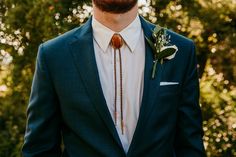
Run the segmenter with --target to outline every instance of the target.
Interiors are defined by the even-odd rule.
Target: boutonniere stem
[[[156,26],[153,31],[152,38],[152,39],[145,37],[148,43],[152,49],[153,55],[153,62],[152,75],[152,79],[155,79],[157,69],[157,65],[158,61],[161,65],[164,63],[164,59],[168,59],[169,60],[174,58],[176,53],[178,50],[177,46],[175,45],[171,45],[170,42],[170,35],[167,35],[167,31],[165,28],[158,26]]]
[[[153,61],[152,75],[152,79],[155,78],[155,75],[158,61],[156,60],[157,61]]]

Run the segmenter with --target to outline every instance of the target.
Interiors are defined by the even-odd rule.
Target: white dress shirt
[[[134,132],[136,128],[137,123],[142,100],[144,80],[145,53],[145,45],[144,36],[139,16],[137,16],[133,22],[120,32],[115,32],[100,23],[93,17],[92,22],[93,33],[94,41],[94,46],[96,61],[98,69],[100,81],[105,99],[112,118],[114,123],[115,119],[114,110],[114,97],[115,92],[114,75],[114,50],[110,44],[111,39],[114,33],[118,33],[121,35],[125,42],[121,49],[122,60],[123,88],[123,105],[124,127],[124,134],[122,134],[121,127],[120,97],[120,83],[121,82],[117,81],[117,112],[118,112],[116,129],[119,136],[124,149],[126,153],[127,153],[133,137]],[[119,68],[119,55],[117,55],[116,63],[117,67],[117,79],[118,81],[120,77]]]

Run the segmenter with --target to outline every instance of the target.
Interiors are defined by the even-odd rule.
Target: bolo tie
[[[111,44],[114,50],[114,81],[115,87],[114,104],[114,114],[115,124],[117,127],[117,119],[118,115],[117,108],[117,96],[118,92],[117,81],[117,70],[116,66],[117,66],[116,60],[117,50],[118,52],[119,57],[120,63],[119,61],[120,73],[120,79],[119,77],[120,85],[120,102],[121,126],[122,134],[124,134],[124,123],[123,106],[123,83],[122,66],[121,49],[124,43],[124,41],[120,34],[116,33],[112,36],[111,43]]]

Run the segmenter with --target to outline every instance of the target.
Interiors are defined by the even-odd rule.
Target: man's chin
[[[98,9],[104,12],[110,13],[113,14],[123,14],[129,11],[137,4],[137,0],[93,0],[93,2]]]

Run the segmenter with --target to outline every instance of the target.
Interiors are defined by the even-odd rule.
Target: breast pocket
[[[169,85],[159,86],[158,89],[157,97],[155,103],[155,107],[153,110],[153,115],[156,117],[166,117],[166,115],[170,115],[167,117],[169,118],[164,120],[167,122],[168,120],[173,121],[175,118],[176,120],[177,109],[180,103],[181,98],[180,85],[176,84],[174,85]]]
[[[176,84],[172,85],[168,85],[160,86],[159,89],[159,95],[175,95],[179,93],[180,91],[180,85],[179,84]]]
[[[160,109],[161,107],[162,109],[162,110],[167,112],[175,110],[178,105],[180,101],[181,95],[180,89],[180,85],[178,84],[174,85],[170,85],[160,86],[158,92],[157,100],[156,102]]]

